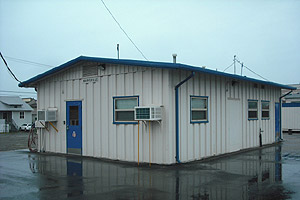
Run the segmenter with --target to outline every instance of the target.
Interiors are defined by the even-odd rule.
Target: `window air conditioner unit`
[[[44,127],[45,125],[45,110],[38,110],[37,113],[37,121],[35,123],[35,127],[38,128],[46,128]]]
[[[134,108],[134,114],[135,120],[148,121],[156,121],[161,120],[162,116],[162,108],[159,106],[139,106]]]
[[[45,110],[38,110],[37,115],[37,120],[40,121],[45,121]]]
[[[48,108],[46,112],[46,117],[45,121],[49,122],[53,122],[57,121],[57,108]]]

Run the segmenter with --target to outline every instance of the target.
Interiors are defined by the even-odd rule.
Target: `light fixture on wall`
[[[232,80],[231,83],[232,86],[236,86],[234,85],[238,84],[238,81],[234,80]]]
[[[101,70],[105,70],[105,64],[98,64],[98,66],[100,69]]]

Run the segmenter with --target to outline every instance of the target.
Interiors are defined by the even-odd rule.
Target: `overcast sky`
[[[300,0],[236,0],[210,1],[148,0],[104,0],[107,6],[124,29],[148,59],[154,61],[172,62],[172,53],[178,53],[177,62],[198,66],[206,66],[211,69],[222,71],[233,62],[234,55],[249,68],[271,81],[285,84],[300,83]],[[117,58],[116,45],[120,43],[120,58],[145,60],[130,42],[112,18],[100,0],[0,0],[0,50],[5,57],[11,69],[22,82],[52,67],[26,63],[17,59],[40,63],[55,67],[81,55],[89,56]],[[34,92],[32,89],[18,88],[17,83],[8,73],[1,59],[0,64],[0,95],[7,94],[15,94],[23,96],[35,96],[30,93],[9,93],[4,91]],[[245,69],[243,75],[261,79]],[[225,72],[233,73],[233,66]]]

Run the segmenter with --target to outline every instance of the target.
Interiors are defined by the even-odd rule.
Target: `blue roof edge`
[[[18,84],[19,87],[25,87],[32,83],[37,81],[48,76],[58,72],[78,62],[83,61],[87,61],[98,62],[106,64],[119,64],[135,66],[139,66],[159,68],[178,69],[182,69],[196,72],[200,72],[214,75],[223,76],[239,80],[247,81],[264,84],[282,88],[285,89],[289,89],[294,90],[298,88],[290,86],[272,82],[260,80],[243,76],[236,75],[213,70],[184,64],[176,63],[159,62],[149,61],[134,60],[126,59],[118,59],[108,58],[94,57],[80,56],[63,64],[53,68],[45,72],[31,78]]]

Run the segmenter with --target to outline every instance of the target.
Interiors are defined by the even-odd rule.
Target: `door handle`
[[[67,124],[66,129],[69,130],[69,126]]]

